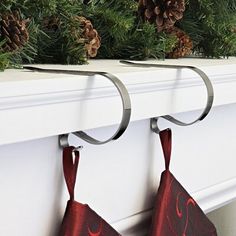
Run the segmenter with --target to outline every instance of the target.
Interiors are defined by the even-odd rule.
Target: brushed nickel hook
[[[159,134],[160,130],[158,126],[158,120],[159,118],[163,118],[177,125],[182,126],[188,126],[200,121],[202,121],[209,113],[212,107],[214,98],[214,90],[211,82],[207,75],[203,71],[198,68],[193,66],[181,65],[174,65],[154,64],[138,63],[122,60],[119,62],[128,65],[140,67],[153,67],[160,68],[181,69],[189,69],[193,71],[199,75],[203,81],[206,87],[207,91],[207,102],[203,111],[199,117],[193,121],[188,123],[183,122],[169,115],[160,116],[160,117],[151,118],[150,123],[150,127],[152,131],[158,134]]]
[[[114,134],[109,138],[105,140],[101,141],[94,138],[90,136],[86,133],[82,131],[73,132],[71,133],[89,143],[93,144],[98,145],[104,144],[117,139],[124,133],[128,126],[130,120],[131,112],[131,102],[129,94],[126,88],[122,82],[115,76],[111,74],[106,72],[92,71],[82,71],[70,70],[50,69],[46,69],[28,66],[25,66],[24,69],[26,69],[37,72],[48,73],[67,74],[76,75],[87,76],[91,76],[100,75],[106,78],[111,82],[112,82],[118,91],[120,95],[122,102],[123,109],[122,110],[122,118],[118,128]],[[69,134],[64,134],[59,136],[59,143],[60,147],[64,148],[69,146],[68,138]]]

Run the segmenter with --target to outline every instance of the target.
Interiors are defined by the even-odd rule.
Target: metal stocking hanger
[[[129,94],[126,88],[122,82],[115,76],[111,74],[106,72],[88,71],[65,70],[55,69],[45,69],[34,67],[29,66],[25,66],[24,69],[26,69],[37,72],[48,73],[67,74],[76,75],[87,76],[91,76],[100,75],[106,78],[110,81],[111,81],[118,91],[120,95],[122,102],[123,109],[122,110],[122,118],[118,128],[114,134],[109,138],[105,140],[101,141],[94,138],[90,136],[86,133],[82,131],[73,132],[71,133],[78,137],[91,144],[98,145],[104,144],[117,139],[124,133],[128,126],[130,120],[131,112],[131,103]],[[59,136],[59,143],[62,148],[70,146],[68,140],[68,138],[69,134],[64,134]],[[79,148],[82,146],[78,147]]]
[[[58,69],[45,69],[34,67],[29,66],[25,66],[24,69],[26,69],[37,72],[48,73],[69,74],[73,75],[90,76],[100,75],[110,80],[117,89],[119,93],[122,100],[123,112],[121,121],[117,130],[111,137],[105,140],[101,141],[94,138],[90,136],[86,133],[82,131],[73,132],[71,133],[84,140],[89,143],[93,144],[98,145],[104,144],[117,139],[124,133],[127,128],[129,124],[131,113],[131,103],[129,94],[126,88],[122,82],[115,76],[107,72],[91,71],[62,70]],[[121,59],[120,63],[127,65],[139,67],[152,67],[159,68],[182,69],[188,69],[192,70],[198,74],[202,79],[206,87],[207,91],[207,102],[205,107],[203,111],[199,117],[195,120],[189,123],[183,122],[169,115],[160,116],[160,117],[151,118],[150,125],[153,132],[159,134],[160,130],[157,123],[159,118],[163,118],[177,125],[184,126],[188,126],[193,124],[204,119],[208,114],[212,107],[214,98],[214,91],[211,82],[206,74],[201,70],[193,66],[172,65],[152,64],[142,63],[138,63],[122,60]],[[64,134],[59,136],[59,143],[62,148],[69,146],[68,138],[69,134]]]
[[[160,116],[160,117],[151,118],[150,123],[150,127],[152,131],[158,134],[159,134],[160,130],[158,126],[158,120],[159,118],[163,118],[177,125],[182,126],[188,126],[200,121],[202,121],[209,113],[212,107],[214,98],[214,90],[211,82],[207,75],[201,70],[200,69],[193,66],[172,65],[154,64],[138,63],[122,60],[121,59],[120,63],[132,66],[149,68],[148,67],[162,68],[179,69],[189,69],[197,73],[202,79],[206,87],[207,91],[207,102],[205,107],[203,111],[199,117],[193,121],[189,123],[186,123],[179,120],[169,115]]]

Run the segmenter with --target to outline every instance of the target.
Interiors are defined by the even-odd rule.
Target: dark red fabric
[[[79,203],[74,200],[74,189],[76,180],[77,170],[79,162],[79,151],[73,151],[75,147],[68,147],[63,150],[63,167],[65,179],[70,196],[70,200],[67,203],[67,205],[60,232],[59,236],[117,236],[121,235],[117,232],[103,219],[87,205]]]
[[[214,226],[206,216],[191,196],[187,192],[183,187],[175,178],[169,170],[169,166],[171,154],[171,129],[166,129],[168,130],[161,131],[160,135],[165,161],[166,166],[166,170],[162,173],[161,178],[160,185],[158,190],[152,219],[152,223],[150,232],[149,236],[216,236],[217,234],[216,230]]]

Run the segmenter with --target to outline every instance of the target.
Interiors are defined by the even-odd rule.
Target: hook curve
[[[86,133],[83,131],[79,131],[73,132],[71,133],[78,137],[91,144],[98,145],[104,144],[109,142],[113,140],[116,140],[124,133],[128,126],[130,120],[131,114],[131,100],[128,92],[125,86],[117,77],[112,74],[106,72],[92,71],[83,71],[73,70],[51,69],[46,69],[28,66],[23,67],[23,68],[37,72],[50,73],[67,74],[76,75],[89,76],[100,75],[108,79],[115,86],[118,91],[122,101],[122,118],[118,128],[114,134],[109,138],[101,141],[90,136]],[[59,136],[59,145],[63,148],[69,146],[68,138],[68,134],[64,134]]]
[[[203,120],[209,113],[212,107],[214,99],[214,90],[211,82],[209,78],[206,74],[206,73],[201,70],[198,68],[193,66],[181,65],[171,65],[157,64],[139,63],[128,61],[122,60],[119,62],[128,65],[130,65],[140,67],[153,67],[160,68],[181,69],[188,69],[193,71],[199,75],[203,81],[206,87],[207,91],[207,101],[204,109],[198,118],[197,117],[194,121],[187,123],[183,122],[169,115],[166,115],[154,118],[151,118],[150,125],[151,130],[156,133],[159,134],[160,130],[157,124],[159,118],[163,118],[177,125],[182,126],[188,126],[196,123]]]

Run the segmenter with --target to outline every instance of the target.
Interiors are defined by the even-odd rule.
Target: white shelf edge
[[[7,96],[3,96],[3,92],[1,93],[0,98],[0,110],[4,110],[37,106],[52,104],[63,103],[78,101],[94,100],[102,98],[106,98],[109,99],[113,97],[119,98],[118,94],[115,88],[111,85],[107,85],[103,88],[90,86],[90,88],[81,88],[79,83],[77,86],[69,90],[65,89],[58,90],[52,91],[43,91],[36,93],[32,94],[27,93],[23,94],[12,94]],[[202,82],[199,78],[193,77],[186,78],[181,80],[181,82],[176,83],[176,79],[174,77],[167,81],[150,81],[138,82],[130,84],[126,84],[129,94],[134,96],[140,94],[155,93],[159,92],[176,90],[183,89],[192,89],[198,87],[204,91],[204,86]],[[216,75],[211,77],[212,82],[214,86],[218,86],[230,84],[235,84],[236,88],[236,70],[234,74],[224,75],[224,77]],[[31,93],[33,89],[39,87],[46,90],[48,85],[51,86],[62,81],[59,80],[48,83],[37,83],[30,89]],[[3,88],[11,91],[11,82],[7,88]],[[65,81],[64,80],[61,84],[62,88]],[[152,78],[154,78],[156,74],[152,74]],[[25,82],[23,86],[27,86],[27,82]],[[193,95],[193,97],[189,99],[197,99]],[[221,101],[221,104],[224,104],[224,101]],[[97,78],[98,82],[101,78]],[[126,78],[127,74],[123,77]],[[0,90],[1,88],[1,82],[0,84]],[[168,76],[168,73],[165,75]]]
[[[8,77],[19,75],[17,71],[10,71],[5,74],[5,78],[0,78],[0,145],[42,138],[70,132],[97,128],[105,126],[116,125],[120,122],[121,108],[121,102],[117,92],[110,82],[97,76],[93,78],[82,77],[67,75],[62,75],[42,74],[30,72],[20,74],[21,78],[7,81]],[[132,107],[132,111],[131,122],[167,114],[173,114],[201,109],[205,106],[206,98],[206,92],[203,83],[197,75],[189,70],[178,71],[171,69],[130,69],[126,67],[124,71],[117,65],[117,61],[109,61],[109,72],[114,72],[120,78],[127,87],[131,97]],[[213,84],[215,95],[214,106],[228,105],[236,102],[236,71],[235,64],[204,65],[203,61],[201,67],[209,76]],[[92,65],[95,66],[96,62]]]

